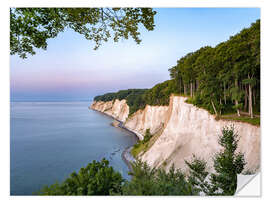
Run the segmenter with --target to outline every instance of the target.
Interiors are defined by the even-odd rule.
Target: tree
[[[41,48],[46,50],[47,46],[47,40],[51,38],[55,38],[59,33],[64,31],[67,27],[83,35],[87,40],[91,40],[95,42],[95,49],[97,49],[102,43],[107,41],[111,36],[116,43],[121,38],[127,39],[131,36],[138,44],[142,41],[139,38],[140,33],[138,30],[140,23],[149,31],[154,30],[154,15],[157,13],[150,8],[10,8],[10,55],[17,54],[22,58],[26,58],[28,54],[34,55],[35,53],[34,48]]]
[[[132,164],[133,171],[132,169],[132,178],[130,182],[126,182],[123,188],[123,195],[181,195],[198,195],[192,190],[192,185],[187,182],[183,173],[179,170],[175,170],[174,166],[171,166],[168,173],[163,169],[159,168],[157,169],[149,167],[145,162],[138,161]]]
[[[96,162],[95,160],[91,163],[88,164],[85,168],[81,168],[78,173],[74,172],[64,182],[60,184],[56,183],[50,186],[51,187],[46,186],[37,194],[42,195],[104,195],[121,194],[122,186],[124,180],[119,172],[114,171],[113,167],[109,167],[109,161],[103,158],[101,162]]]
[[[138,110],[143,108],[147,105],[168,105],[169,103],[171,94],[183,94],[186,96],[190,95],[188,102],[202,108],[207,109],[210,113],[218,115],[237,113],[238,116],[241,116],[241,111],[246,111],[247,104],[249,104],[249,115],[253,118],[253,111],[260,112],[260,22],[258,19],[250,28],[244,29],[239,33],[232,37],[228,40],[219,44],[215,47],[205,46],[194,52],[189,53],[179,59],[176,65],[169,69],[171,79],[158,84],[144,92],[137,90],[139,93],[133,94],[129,93],[118,99],[126,99],[130,109],[129,116]],[[103,96],[97,96],[104,101],[113,100],[116,93],[110,93]]]
[[[214,188],[217,189],[214,194],[221,195],[232,195],[235,193],[237,186],[237,174],[240,174],[243,170],[245,165],[244,154],[240,153],[241,152],[236,152],[238,144],[238,135],[235,131],[233,126],[229,127],[224,127],[222,130],[222,134],[219,138],[219,143],[224,149],[214,157],[214,166],[216,173],[211,174],[211,178],[210,178]]]
[[[198,159],[194,154],[193,156],[193,160],[190,162],[189,162],[185,160],[185,162],[189,168],[189,172],[188,181],[193,187],[193,190],[197,193],[203,192],[205,194],[210,194],[212,193],[211,188],[211,186],[206,179],[209,174],[210,173],[206,171],[207,164],[205,160]]]
[[[249,113],[252,119],[254,107],[258,112],[260,108],[259,102],[260,100],[260,20],[258,20],[254,23],[252,23],[250,27],[243,30],[226,41],[219,44],[213,48],[208,46],[200,48],[199,50],[187,54],[178,60],[176,65],[169,69],[170,75],[176,86],[177,93],[188,95],[188,89],[190,89],[190,102],[198,106],[206,109],[215,114],[230,113],[236,111],[239,117],[241,110],[246,110],[247,104],[249,102]]]
[[[222,130],[222,134],[219,138],[219,143],[223,148],[219,153],[215,155],[214,160],[214,165],[215,173],[209,174],[206,170],[206,162],[195,157],[192,162],[185,161],[189,168],[189,176],[188,181],[194,186],[196,191],[201,192],[207,195],[234,195],[237,187],[237,174],[239,174],[243,171],[245,164],[244,155],[241,153],[236,151],[238,143],[238,135],[235,131],[233,126],[229,127],[224,127]]]

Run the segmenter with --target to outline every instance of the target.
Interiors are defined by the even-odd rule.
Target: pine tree
[[[224,149],[220,152],[214,157],[214,166],[216,173],[211,174],[210,180],[212,185],[213,190],[215,195],[232,195],[235,193],[237,186],[237,174],[239,174],[243,171],[245,164],[244,156],[241,152],[236,152],[238,144],[238,135],[235,131],[234,126],[229,127],[224,127],[222,130],[222,134],[219,138],[219,143]]]
[[[214,165],[215,173],[210,173],[206,171],[206,161],[199,159],[194,156],[192,162],[185,161],[189,168],[189,174],[188,181],[193,187],[196,192],[202,192],[206,195],[234,195],[237,187],[237,174],[239,174],[243,171],[245,164],[244,156],[242,153],[236,152],[238,141],[238,136],[236,132],[235,134],[234,126],[229,127],[224,127],[222,130],[222,134],[219,138],[219,143],[224,149],[219,152],[214,158]]]

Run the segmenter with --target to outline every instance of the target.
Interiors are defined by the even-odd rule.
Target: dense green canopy
[[[144,93],[148,90],[146,89],[130,89],[126,90],[121,90],[115,93],[109,93],[99,96],[97,96],[93,99],[96,101],[113,101],[117,99],[119,100],[126,99],[130,109],[129,110],[129,114],[131,114],[135,112],[139,109],[141,108],[142,110],[145,106],[145,103],[143,97]]]
[[[253,109],[260,112],[260,19],[255,22],[257,23],[253,23],[250,28],[243,29],[240,33],[233,36],[228,40],[219,44],[215,47],[204,47],[192,53],[188,54],[177,61],[177,65],[169,69],[172,78],[176,83],[181,93],[188,94],[192,97],[191,102],[199,106],[201,106],[216,114],[220,114],[235,109],[240,116],[240,110],[249,112],[252,118],[253,116]]]
[[[138,30],[140,24],[150,31],[154,29],[154,15],[157,13],[150,8],[10,8],[10,55],[17,54],[22,58],[26,58],[28,54],[35,54],[34,48],[38,48],[47,49],[47,39],[56,37],[58,33],[63,32],[67,27],[83,35],[88,40],[94,41],[96,45],[95,50],[100,46],[102,42],[106,42],[111,36],[116,43],[120,39],[127,39],[131,36],[138,44],[142,41],[139,38],[140,33]]]
[[[214,48],[209,46],[203,47],[196,51],[188,54],[178,60],[176,65],[168,70],[172,79],[159,84],[148,90],[132,96],[133,101],[127,97],[128,103],[132,109],[131,114],[140,108],[144,108],[146,104],[153,105],[169,105],[169,98],[172,93],[177,94],[182,94],[186,96],[190,96],[189,101],[197,106],[202,107],[210,111],[211,113],[220,114],[235,112],[240,116],[241,111],[247,111],[249,115],[253,118],[253,111],[260,112],[260,20],[257,20],[250,28],[246,28],[228,40],[219,44]],[[101,100],[106,101],[103,97],[96,97],[95,100]]]
[[[147,105],[145,104],[154,105],[168,105],[169,103],[169,98],[172,93],[177,93],[177,88],[175,83],[174,80],[169,80],[162,83],[156,84],[153,88],[149,89],[137,89],[121,90],[115,93],[109,93],[99,96],[97,96],[93,99],[96,101],[109,101],[117,99],[121,100],[122,99],[126,99],[130,109],[129,108],[129,113],[130,115],[137,111],[137,110],[142,109]]]

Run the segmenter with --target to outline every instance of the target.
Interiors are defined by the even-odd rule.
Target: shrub
[[[74,172],[61,184],[57,183],[50,186],[50,187],[46,186],[39,192],[36,194],[41,195],[104,195],[117,194],[121,194],[121,188],[124,181],[120,173],[115,171],[112,167],[109,167],[109,161],[103,158],[101,162],[96,162],[95,160],[91,163],[88,164],[85,168],[81,168],[78,173]]]

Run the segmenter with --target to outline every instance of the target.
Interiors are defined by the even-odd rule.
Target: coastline
[[[134,145],[126,147],[122,153],[121,152],[121,157],[122,159],[128,167],[130,171],[132,171],[132,167],[131,163],[137,160],[132,156],[130,152],[133,146]],[[140,136],[138,134],[127,128],[123,125],[123,122],[117,119],[112,116],[100,111],[94,109],[93,110],[90,106],[89,109],[97,112],[107,116],[119,122],[118,127],[127,131],[134,135],[137,139],[138,142],[140,140]]]
[[[131,163],[135,161],[136,161],[134,157],[132,156],[130,152],[133,146],[130,146],[126,148],[125,149],[122,153],[121,156],[123,160],[126,164],[128,166],[130,173],[132,170],[132,165]]]

